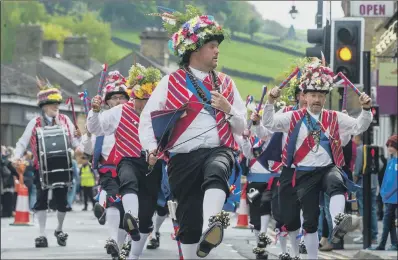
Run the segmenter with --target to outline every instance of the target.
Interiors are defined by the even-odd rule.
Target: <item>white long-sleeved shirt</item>
[[[207,110],[202,109],[186,130],[178,139],[175,144],[176,147],[170,150],[170,152],[177,153],[186,153],[201,148],[212,148],[220,145],[220,141],[217,128],[216,127],[216,120],[209,114]],[[167,99],[169,76],[164,76],[155,89],[147,103],[140,117],[139,134],[141,144],[143,145],[144,149],[151,151],[157,149],[157,144],[152,127],[151,116],[150,117],[151,112],[165,109]],[[246,123],[246,110],[245,105],[236,87],[233,81],[234,100],[229,114],[234,115],[228,120],[235,138],[243,133]],[[192,68],[191,67],[192,72],[198,79],[203,81],[209,74]],[[191,140],[183,144],[182,144],[185,140]],[[193,93],[189,93],[190,97]],[[210,131],[205,132],[210,129]]]
[[[253,149],[252,150],[252,145],[250,142],[249,138],[241,138],[237,139],[239,140],[238,142],[240,145],[243,155],[247,158],[247,162],[248,162],[254,158]],[[266,169],[257,161],[255,161],[253,165],[250,168],[250,172],[253,173],[266,173],[264,174],[271,173]],[[264,144],[265,148],[269,143],[269,141],[268,141]]]
[[[22,158],[23,154],[27,148],[30,142],[31,136],[36,124],[37,117],[31,119],[26,128],[23,134],[20,138],[16,144],[16,147],[13,161],[14,160]],[[74,133],[75,133],[75,127],[71,120],[70,120],[68,116],[64,115],[66,119],[69,128],[71,139],[71,144],[73,148],[79,147],[78,146],[80,142],[80,138],[76,137]],[[48,122],[52,122],[52,118],[47,116],[46,115],[46,119]]]
[[[339,127],[339,134],[342,140],[342,144],[347,143],[347,138],[351,135],[357,135],[367,130],[372,120],[372,112],[363,110],[358,118],[353,118],[341,112],[337,112],[337,116]],[[293,111],[277,114],[275,114],[273,104],[265,104],[262,122],[265,127],[271,131],[288,133],[290,127],[290,122]],[[298,165],[299,166],[317,167],[326,166],[332,163],[332,159],[327,152],[322,146],[319,146],[318,152],[309,152]],[[308,130],[305,124],[301,124],[296,143],[296,151],[300,146],[308,135]],[[320,113],[316,115],[307,110],[309,114],[317,120],[319,121]],[[328,132],[324,134],[329,138],[331,138]]]
[[[79,147],[81,151],[82,151],[87,154],[92,155],[93,156],[96,139],[97,136],[91,134],[91,138],[86,134],[82,136],[82,140]],[[115,138],[114,133],[110,135],[104,136],[104,140],[102,146],[101,152],[101,156],[106,160],[107,160],[115,144]]]

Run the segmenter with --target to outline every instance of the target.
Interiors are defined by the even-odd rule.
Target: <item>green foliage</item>
[[[201,16],[203,14],[202,13],[198,8],[191,5],[187,5],[186,8],[186,12],[182,13],[178,11],[174,12],[173,15],[176,19],[175,18],[176,22],[174,25],[166,22],[162,23],[164,27],[170,35],[174,34],[176,32],[181,28],[184,23],[197,16]]]
[[[260,30],[261,26],[261,22],[257,17],[253,17],[249,22],[248,31],[251,36],[252,40],[253,39],[254,33],[258,32]]]

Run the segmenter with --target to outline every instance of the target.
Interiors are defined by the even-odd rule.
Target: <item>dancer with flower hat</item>
[[[34,157],[35,177],[35,183],[37,191],[37,199],[34,207],[35,213],[38,219],[40,232],[40,236],[35,239],[35,247],[48,247],[48,243],[45,232],[48,204],[48,193],[49,189],[43,189],[39,173],[39,158],[37,140],[37,129],[47,126],[53,126],[57,125],[67,129],[67,137],[73,148],[78,147],[80,140],[80,133],[68,116],[59,113],[59,106],[62,101],[62,94],[60,89],[50,84],[50,82],[37,78],[37,85],[39,89],[37,96],[38,105],[42,110],[42,116],[37,116],[30,121],[21,137],[16,144],[15,154],[12,160],[15,163],[21,159],[29,144]],[[56,202],[58,225],[54,232],[57,242],[61,246],[66,246],[68,234],[63,232],[63,223],[66,215],[67,207],[67,195],[68,189],[65,185],[64,187],[53,188],[53,197]]]
[[[280,95],[280,88],[273,88],[268,97],[268,102],[265,106],[262,122],[267,129],[277,132],[284,132],[288,134],[282,155],[282,162],[287,167],[296,166],[291,184],[297,189],[297,195],[303,211],[304,221],[303,225],[305,241],[309,259],[317,259],[319,240],[317,233],[319,210],[319,200],[320,192],[324,191],[331,197],[330,204],[330,213],[335,220],[334,227],[335,236],[340,237],[355,228],[360,222],[353,216],[344,213],[346,187],[343,179],[341,169],[344,163],[341,137],[345,135],[356,135],[367,130],[372,120],[372,115],[370,111],[371,98],[364,93],[359,96],[359,101],[363,108],[359,118],[353,118],[341,112],[323,109],[326,99],[326,95],[331,91],[333,84],[333,71],[317,58],[304,67],[300,81],[300,86],[305,96],[307,107],[297,110],[274,115],[274,108],[273,104]]]
[[[118,185],[114,187],[114,193],[119,194],[121,198],[122,204],[125,212],[123,220],[123,226],[132,239],[131,248],[129,258],[138,258],[141,254],[146,240],[152,228],[152,217],[156,207],[157,195],[160,188],[162,173],[161,169],[154,169],[152,173],[148,175],[147,153],[143,151],[138,136],[138,128],[140,121],[139,117],[154,88],[161,77],[160,70],[151,67],[146,68],[137,63],[131,69],[129,73],[129,80],[128,84],[133,87],[131,91],[132,99],[127,102],[116,106],[99,114],[102,101],[101,96],[94,96],[92,104],[92,109],[89,113],[87,121],[88,130],[92,133],[98,135],[109,135],[114,134],[115,138],[115,143],[112,155],[113,164],[117,166],[116,171],[118,178]],[[105,89],[114,87],[114,85],[122,86],[125,91],[127,80],[118,72],[110,72],[108,76],[109,85],[105,85]]]
[[[196,8],[188,5],[186,14],[178,12],[162,14],[155,14],[163,17],[166,21],[163,26],[173,35],[168,45],[180,59],[180,69],[164,77],[159,83],[143,111],[139,128],[140,140],[146,150],[150,151],[150,159],[156,160],[161,151],[169,157],[168,165],[169,181],[173,197],[178,203],[176,214],[180,227],[177,237],[181,242],[182,253],[185,259],[193,259],[199,257],[205,257],[222,242],[224,230],[228,224],[229,217],[222,209],[229,193],[228,181],[235,163],[234,151],[239,148],[234,135],[241,135],[245,128],[245,106],[233,81],[228,75],[214,71],[218,64],[219,46],[224,39],[225,33],[212,16],[204,15]],[[167,120],[161,134],[153,126],[159,118],[150,118],[161,113],[167,113],[171,120]]]

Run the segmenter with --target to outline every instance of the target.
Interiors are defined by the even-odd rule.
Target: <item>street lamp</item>
[[[295,19],[297,17],[298,13],[297,9],[296,11],[296,6],[294,5],[292,5],[292,8],[289,12],[290,16],[291,14],[292,19]]]

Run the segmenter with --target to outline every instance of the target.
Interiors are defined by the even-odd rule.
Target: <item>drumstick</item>
[[[283,82],[279,85],[279,89],[283,89],[292,78],[298,74],[299,70],[299,69],[297,66],[296,68]]]
[[[177,243],[179,254],[180,260],[184,260],[181,248],[181,244],[179,240],[177,235],[179,228],[176,215],[177,204],[178,203],[171,200],[170,199],[167,203],[168,205],[170,216],[172,219],[174,231],[175,239]]]
[[[261,109],[262,104],[264,100],[264,98],[267,92],[267,86],[265,85],[264,84],[263,89],[262,95],[260,101],[260,102],[257,107],[256,110],[256,111],[258,114]],[[248,129],[250,129],[253,123],[253,122],[254,121],[250,120],[248,125]]]
[[[104,86],[105,80],[107,70],[107,66],[108,67],[106,63],[104,64],[103,65],[103,69],[101,73],[98,89],[98,93],[96,93],[100,96],[102,96],[102,91]]]
[[[344,81],[344,84],[347,85],[359,96],[361,95],[361,93],[357,87],[341,72],[339,72],[334,78],[335,81],[337,78],[337,77],[341,77]]]
[[[77,123],[76,116],[74,108],[74,99],[71,97],[70,97],[66,100],[66,104],[69,105],[71,105],[72,110],[73,122],[76,129],[78,129]]]
[[[254,100],[254,97],[251,95],[248,95],[246,99],[246,108],[248,105],[249,104]]]
[[[342,111],[346,110],[347,102],[347,88],[348,88],[345,84],[344,89],[343,95],[342,106]]]

